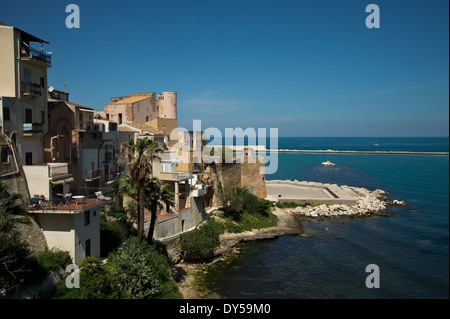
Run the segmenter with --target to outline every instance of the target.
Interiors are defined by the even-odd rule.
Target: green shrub
[[[139,245],[136,237],[132,237],[127,240],[121,248],[112,253],[108,257],[108,263],[104,264],[99,260],[93,257],[89,257],[82,261],[80,265],[80,288],[67,288],[64,280],[61,281],[53,297],[65,299],[145,299],[153,298],[164,299],[178,299],[182,298],[177,286],[170,275],[169,268],[169,262],[163,247],[159,245],[150,245],[145,242]]]
[[[272,202],[264,199],[260,199],[249,191],[247,188],[243,188],[238,186],[232,187],[234,188],[224,190],[220,195],[220,198],[224,215],[231,218],[235,221],[239,221],[245,211],[251,214],[260,214],[266,216],[268,216],[271,211],[273,206]]]
[[[80,263],[80,267],[79,288],[67,288],[66,285],[65,280],[61,280],[53,296],[54,298],[63,299],[110,299],[125,298],[128,296],[118,289],[117,288],[118,283],[117,279],[113,274],[111,270],[108,266],[103,264],[100,260],[94,257],[88,257]]]
[[[50,249],[45,246],[44,250],[36,252],[34,255],[38,264],[47,272],[55,271],[61,268],[64,268],[71,263],[71,259],[68,252],[59,250],[55,248]]]
[[[113,202],[109,207],[108,212],[107,210],[107,215],[115,218],[119,220],[127,220],[127,214],[126,210],[122,207],[116,206],[117,205]]]
[[[200,225],[194,230],[186,233],[182,235],[181,245],[181,249],[184,255],[184,259],[189,262],[202,262],[211,259],[214,255],[214,251],[219,245],[219,237],[221,233],[223,233],[225,227],[221,224],[210,219]]]
[[[121,222],[115,221],[107,221],[106,218],[102,214],[100,221],[100,238],[101,256],[106,256],[115,249],[122,243],[122,226]]]
[[[169,269],[169,262],[166,256],[162,254],[158,251],[158,247],[144,243],[138,244],[137,238],[133,237],[126,241],[122,247],[110,255],[108,259],[112,272],[117,279],[119,290],[129,298],[137,299],[172,298],[180,298],[181,296],[175,283],[170,276]]]
[[[276,205],[279,208],[295,208],[299,206],[301,206],[297,203],[293,202],[277,202]]]
[[[225,226],[227,231],[233,233],[237,233],[246,231],[250,231],[253,229],[258,229],[276,226],[278,221],[277,217],[274,214],[270,213],[266,216],[261,214],[253,214],[246,212],[244,212],[241,217],[238,223],[229,218],[225,218]]]

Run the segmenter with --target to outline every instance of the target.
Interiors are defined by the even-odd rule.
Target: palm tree
[[[163,151],[160,147],[159,143],[153,141],[145,138],[143,138],[136,141],[130,140],[125,146],[125,151],[121,159],[127,160],[127,165],[131,178],[138,183],[138,242],[141,243],[143,239],[144,229],[144,212],[145,190],[145,183],[150,179],[153,172],[153,160],[160,157],[157,155]]]
[[[168,189],[168,185],[164,183],[158,178],[152,178],[147,185],[148,195],[146,201],[149,205],[151,213],[151,218],[149,231],[147,237],[148,243],[153,244],[153,235],[155,227],[157,216],[157,209],[159,208],[160,210],[164,208],[164,204],[168,206],[174,206],[174,194]]]

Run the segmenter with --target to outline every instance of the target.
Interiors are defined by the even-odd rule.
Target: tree
[[[139,244],[135,237],[132,237],[127,240],[121,248],[108,256],[108,263],[112,270],[112,274],[117,278],[118,284],[116,287],[121,293],[132,299],[148,299],[165,298],[172,299],[181,297],[177,286],[171,277],[169,272],[170,266],[167,256],[161,253],[157,245],[149,245],[145,242]]]
[[[127,160],[127,166],[129,170],[130,177],[138,183],[138,191],[137,195],[138,199],[138,242],[141,243],[143,239],[144,229],[144,212],[145,190],[145,184],[151,177],[153,170],[153,160],[159,158],[158,154],[164,151],[160,147],[159,143],[153,141],[145,138],[141,138],[136,141],[130,140],[125,146],[125,151],[121,159]]]
[[[155,227],[157,216],[157,208],[161,209],[165,208],[163,204],[170,206],[174,205],[174,194],[168,189],[168,185],[164,183],[158,178],[152,178],[147,185],[146,189],[148,190],[146,201],[149,205],[151,213],[151,219],[149,231],[147,236],[147,240],[151,245],[153,242],[153,235]]]

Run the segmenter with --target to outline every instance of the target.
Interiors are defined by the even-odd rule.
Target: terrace
[[[43,49],[38,49],[23,45],[20,49],[20,56],[21,60],[25,61],[29,61],[41,65],[48,67],[52,66],[51,65],[51,55],[43,52]]]
[[[29,213],[66,213],[71,214],[88,209],[101,205],[104,205],[110,202],[109,200],[102,200],[95,198],[88,198],[81,196],[72,196],[69,198],[60,195],[60,200],[54,201],[49,201],[42,199],[38,199],[36,202],[36,198],[32,198],[32,204],[34,201],[34,204],[28,207]]]

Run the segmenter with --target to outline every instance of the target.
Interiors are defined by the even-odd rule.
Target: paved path
[[[274,201],[287,202],[295,202],[302,204],[307,202],[321,204],[325,203],[332,204],[339,204],[352,205],[356,204],[359,194],[356,193],[353,188],[346,186],[339,186],[335,184],[326,184],[302,181],[271,180],[266,181],[267,199]]]

